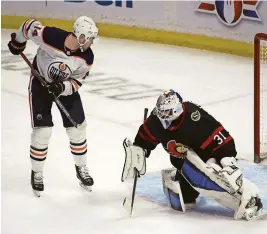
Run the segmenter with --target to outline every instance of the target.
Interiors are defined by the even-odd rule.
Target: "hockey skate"
[[[92,190],[91,186],[94,184],[93,178],[89,175],[89,172],[87,167],[85,166],[80,166],[80,167],[76,165],[75,164],[76,171],[76,175],[77,177],[80,181],[80,183],[79,183],[81,187],[85,189],[87,191],[91,192]]]
[[[44,190],[43,177],[43,173],[41,172],[34,172],[32,169],[31,176],[31,183],[33,191],[34,194],[38,197],[40,197],[40,192]]]
[[[246,211],[243,217],[244,218],[249,221],[251,220],[255,220],[263,218],[265,218],[267,214],[263,211],[263,206],[260,198],[256,197],[252,197],[246,206]]]

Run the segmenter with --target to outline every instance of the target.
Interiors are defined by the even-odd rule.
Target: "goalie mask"
[[[88,17],[84,16],[81,16],[75,21],[73,29],[73,33],[76,37],[81,50],[82,52],[83,50],[83,46],[89,41],[90,41],[92,45],[94,39],[97,38],[98,34],[98,29],[96,25],[92,19]],[[83,41],[82,42],[79,40],[83,39]]]
[[[160,96],[157,101],[156,106],[153,111],[154,111],[154,114],[158,117],[162,124],[165,129],[167,129],[171,124],[171,122],[178,118],[183,112],[182,102],[183,102],[182,98],[181,97],[178,93],[171,89],[167,91],[166,91],[161,95]]]

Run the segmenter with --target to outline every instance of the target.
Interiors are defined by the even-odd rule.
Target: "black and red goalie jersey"
[[[144,123],[140,127],[135,139],[134,144],[148,150],[148,156],[151,150],[155,149],[155,148],[160,142],[165,150],[173,157],[178,159],[185,158],[187,149],[191,149],[205,162],[211,158],[215,158],[218,162],[225,157],[235,157],[237,153],[236,150],[234,140],[227,130],[223,126],[222,124],[198,105],[191,102],[184,102],[179,94],[173,90],[169,90],[160,96],[154,109]]]

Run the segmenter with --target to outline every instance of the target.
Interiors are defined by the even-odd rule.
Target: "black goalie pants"
[[[182,190],[183,198],[185,203],[189,203],[194,202],[199,195],[199,194],[187,181],[180,173],[184,160],[171,156],[170,155],[170,160],[173,166],[177,168],[177,174],[176,172],[175,180],[180,182],[181,192]]]

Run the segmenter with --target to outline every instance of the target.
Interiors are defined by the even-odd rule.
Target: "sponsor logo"
[[[117,7],[123,7],[123,5],[125,5],[127,9],[128,8],[133,8],[133,0],[114,0],[116,1],[108,0],[95,0],[95,3],[102,6],[110,6],[114,4]],[[64,0],[64,2],[83,3],[89,1],[87,0]]]
[[[113,5],[114,2],[116,7],[122,7],[123,5],[123,1],[126,6],[126,8],[133,8],[133,1],[131,0],[121,1],[123,0],[118,0],[114,1],[110,0],[105,1],[103,0],[95,0],[95,2],[99,5],[104,6],[108,6]]]
[[[49,65],[47,72],[49,78],[54,81],[60,81],[64,80],[70,76],[71,72],[71,71],[68,65],[67,65],[62,62],[54,62]]]
[[[242,19],[245,19],[255,21],[261,21],[260,17],[257,10],[258,5],[260,1],[258,0],[244,1],[246,0],[216,0],[214,1],[201,1],[196,11],[199,12],[218,15],[217,16],[222,23],[228,26],[234,26],[238,24]]]

